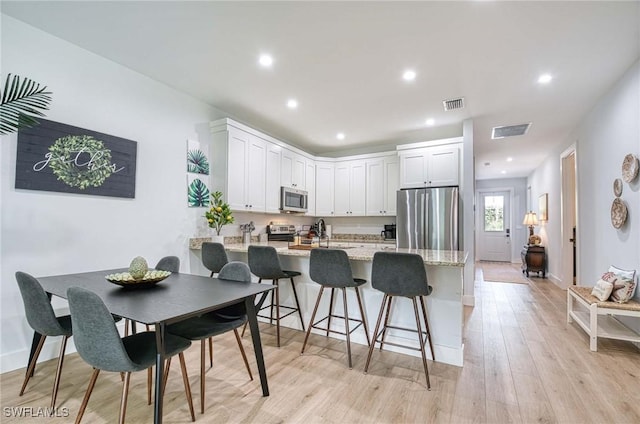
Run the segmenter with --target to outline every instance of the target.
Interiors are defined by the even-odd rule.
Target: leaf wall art
[[[196,176],[188,173],[187,178],[188,207],[208,207],[210,200],[210,191],[206,184],[202,180]]]
[[[210,164],[208,156],[208,149],[197,141],[193,140],[187,140],[187,172],[206,175],[209,175],[210,171]]]

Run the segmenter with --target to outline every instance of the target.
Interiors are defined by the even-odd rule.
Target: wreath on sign
[[[89,187],[100,187],[112,173],[111,151],[104,146],[103,142],[87,135],[70,135],[58,139],[49,148],[51,155],[50,167],[58,180],[72,187],[76,187],[83,190]]]

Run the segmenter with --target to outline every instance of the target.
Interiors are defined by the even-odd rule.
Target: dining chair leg
[[[420,296],[420,300],[424,318],[427,335],[432,357],[432,360],[435,361],[435,355],[433,347],[431,333],[428,318],[427,312],[425,304],[425,300],[423,296]]]
[[[211,336],[209,339],[209,353],[210,367],[214,366],[213,365],[213,339]]]
[[[385,294],[381,306],[379,314],[374,331],[373,338],[369,351],[367,358],[367,360],[365,364],[364,373],[367,374],[370,362],[377,339],[377,336],[382,319],[385,309],[385,305],[388,299],[389,299],[389,295]]]
[[[153,366],[152,366],[147,369],[147,397],[148,405],[151,405],[152,401],[152,394],[151,396],[152,388],[153,370]]]
[[[331,288],[330,300],[329,307],[329,312],[327,324],[326,337],[330,336],[329,335],[331,324],[332,314],[333,316],[334,298],[335,288]]]
[[[60,380],[61,372],[63,365],[66,347],[69,336],[64,336],[63,339],[59,355],[59,358],[55,376],[51,402],[51,408],[54,408],[57,396]]]
[[[380,343],[380,351],[382,351],[384,342],[386,336],[387,328],[389,322],[390,316],[391,302],[392,304],[391,299],[389,299],[387,305],[387,309],[383,327],[382,331],[382,335]]]
[[[234,334],[236,338],[241,354],[246,368],[250,377],[250,380],[253,380],[252,372],[251,371],[245,351],[239,334],[237,329],[234,329]]]
[[[129,327],[130,321],[129,319],[125,319],[124,324],[124,333],[125,337],[129,336]]]
[[[360,311],[362,323],[367,341],[367,345],[370,346],[371,344],[368,328],[367,322],[361,297],[360,292],[358,287],[354,287]]]
[[[100,370],[95,367],[91,376],[89,384],[86,391],[75,421],[75,424],[79,424],[80,423],[91,395],[99,374]]]
[[[119,420],[119,424],[124,424],[125,420],[127,402],[128,392],[131,374],[131,372],[125,372],[125,381],[123,385],[123,389],[122,393],[120,409]]]
[[[274,300],[274,291],[272,291],[271,294],[271,298],[270,317],[270,324],[273,325],[273,320]],[[278,280],[274,278],[273,283],[276,287],[276,290],[278,290]],[[277,299],[275,302],[279,307],[279,303]]]
[[[166,365],[164,370],[163,381],[162,395],[163,397],[166,389],[166,388],[171,361],[172,357],[168,357],[166,361]]]
[[[195,417],[192,396],[185,362],[184,353],[180,351],[179,356],[180,365],[183,378],[183,382],[185,387],[185,394],[187,398],[191,419],[193,421],[195,421]]]
[[[201,414],[204,414],[205,404],[204,405],[205,399],[205,358],[205,341],[204,338],[201,342],[200,368],[200,394]]]
[[[305,331],[305,327],[298,298],[295,284],[293,278],[290,278],[291,285],[293,290],[294,298],[297,310],[298,310],[298,314],[300,318],[302,329],[302,331]]]
[[[343,296],[344,315],[345,325],[346,340],[347,344],[347,349],[348,363],[349,369],[352,369],[352,361],[351,352],[350,337],[348,313],[347,301],[346,288],[342,288]]]
[[[43,347],[45,340],[47,336],[42,335],[39,341],[35,352],[28,367],[22,387],[19,393],[19,396],[22,396],[26,388],[27,384],[31,377],[40,353]]]
[[[320,286],[320,290],[317,299],[311,318],[310,322],[308,325],[305,337],[301,351],[301,355],[303,354],[312,328],[313,328],[315,318],[323,293],[325,287],[324,286]]]
[[[427,385],[428,390],[431,390],[430,381],[425,351],[423,338],[422,337],[422,327],[420,321],[420,315],[417,302],[415,297],[413,297],[412,300],[413,303],[415,316],[419,342],[424,371],[425,373]]]

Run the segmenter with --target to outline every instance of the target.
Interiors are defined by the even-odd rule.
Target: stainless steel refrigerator
[[[459,187],[438,187],[436,188],[406,189],[397,191],[397,247],[404,248],[443,250],[459,250]]]

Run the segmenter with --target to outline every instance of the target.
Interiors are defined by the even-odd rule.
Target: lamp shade
[[[526,213],[523,221],[523,225],[532,226],[534,226],[538,225],[538,221],[537,216],[535,212],[529,211],[531,212]]]

